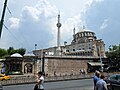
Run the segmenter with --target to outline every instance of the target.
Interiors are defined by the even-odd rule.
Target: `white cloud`
[[[104,19],[104,20],[101,26],[100,27],[101,30],[105,29],[106,27],[107,29],[108,23],[108,19]]]
[[[94,0],[97,2],[103,2],[105,0]]]
[[[38,9],[34,7],[26,6],[25,6],[22,11],[22,16],[21,14],[22,18],[24,18],[26,21],[27,19],[31,18],[33,21],[39,21],[39,17],[40,11],[38,11]],[[28,18],[28,17],[29,17],[29,18]]]
[[[20,23],[19,21],[19,26],[18,30],[21,32],[16,32],[17,37],[19,37],[20,41],[22,41],[24,47],[25,45],[25,48],[33,48],[33,46],[36,42],[37,43],[39,47],[44,47],[44,48],[49,46],[51,45],[51,41],[53,41],[53,37],[55,37],[56,31],[56,26],[52,25],[55,24],[56,20],[55,19],[57,15],[57,11],[56,7],[51,5],[45,0],[41,0],[34,6],[27,6],[23,7],[22,11],[21,16],[19,19]],[[11,29],[15,27],[12,26],[16,25],[14,21],[15,20],[16,20],[15,18],[13,19],[14,18],[10,19],[11,23]],[[19,33],[22,32],[22,34]],[[22,37],[20,36],[23,35]],[[30,44],[32,43],[33,45]],[[30,39],[30,43],[29,41]],[[55,43],[54,44],[55,46]]]
[[[17,18],[11,17],[13,18],[9,18],[10,26],[10,28],[14,29],[18,29],[19,28],[20,20]]]
[[[11,26],[9,26],[11,30],[14,29],[18,29],[17,31],[21,31],[19,32],[17,32],[14,30],[14,34],[16,35],[17,39],[19,39],[22,43],[24,45],[21,45],[27,49],[31,50],[34,48],[34,44],[37,43],[39,48],[42,47],[47,47],[56,46],[57,40],[57,29],[56,25],[57,21],[57,15],[58,13],[57,6],[53,5],[48,2],[48,0],[38,0],[38,3],[34,4],[36,5],[31,4],[33,5],[24,4],[24,6],[21,11],[22,11],[18,17],[20,18],[15,18],[13,17],[9,19],[10,25]],[[104,0],[83,0],[79,1],[77,5],[79,5],[80,6],[75,6],[77,13],[73,14],[70,14],[73,16],[69,16],[69,14],[69,13],[73,13],[71,10],[71,5],[70,3],[68,8],[66,4],[64,5],[66,6],[62,6],[61,4],[61,8],[66,7],[66,10],[70,11],[68,14],[68,12],[64,12],[64,10],[61,10],[61,21],[62,25],[61,30],[61,44],[65,41],[71,41],[71,39],[72,39],[74,24],[76,28],[76,32],[78,32],[80,27],[84,25],[86,25],[84,14],[86,14],[86,12],[91,6],[94,2],[99,2]],[[10,37],[6,37],[9,38],[9,41],[13,40],[15,38]],[[62,20],[64,17],[65,14],[67,17],[66,19]],[[13,44],[13,46],[17,45],[19,44]],[[74,6],[76,2],[75,2],[73,6]],[[16,9],[14,10],[17,10],[17,6]],[[72,10],[76,11],[73,9],[72,9]],[[25,1],[20,1],[23,2]],[[22,34],[20,33],[21,32],[22,32]],[[22,3],[21,5],[23,5]],[[16,43],[18,43],[17,41]],[[15,6],[15,3],[14,4]],[[20,8],[19,9],[20,11]]]

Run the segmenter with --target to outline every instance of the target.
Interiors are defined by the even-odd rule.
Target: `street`
[[[92,79],[84,79],[82,80],[76,80],[66,81],[52,82],[46,82],[44,86],[45,86],[45,90],[93,90],[93,83]],[[22,85],[15,85],[7,86],[3,86],[3,90],[33,90],[33,88],[35,84],[26,84]]]

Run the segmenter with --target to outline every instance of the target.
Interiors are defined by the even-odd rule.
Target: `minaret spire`
[[[73,35],[75,35],[75,26],[74,24]]]
[[[62,24],[60,22],[60,13],[59,11],[58,17],[58,21],[57,25],[58,31],[58,36],[57,45],[59,51],[60,49],[60,28]]]

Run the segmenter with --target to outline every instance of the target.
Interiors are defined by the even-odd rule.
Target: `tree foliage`
[[[109,50],[106,54],[106,55],[108,58],[110,66],[115,66],[120,67],[120,43],[117,47],[117,45],[112,45],[114,46],[109,47]]]
[[[106,54],[108,58],[119,58],[120,56],[120,44],[119,46],[115,45],[114,45],[110,47],[109,48],[109,52]]]
[[[4,58],[4,56],[8,55],[7,51],[4,49],[0,48],[0,58]]]
[[[25,55],[26,49],[23,48],[19,48],[18,51],[18,53],[22,55],[23,57],[24,53]]]
[[[15,49],[12,47],[8,47],[10,48],[6,50],[1,48],[0,49],[0,58],[6,58],[4,57],[9,56],[15,53],[18,53],[22,55],[23,57],[24,53],[25,55],[26,49],[23,48]]]

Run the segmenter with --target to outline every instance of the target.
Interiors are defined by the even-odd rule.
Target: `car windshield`
[[[111,75],[109,79],[112,80],[116,80],[116,75],[113,75],[112,77]]]
[[[112,77],[111,75],[109,79],[112,80],[120,80],[120,75],[112,75]]]

